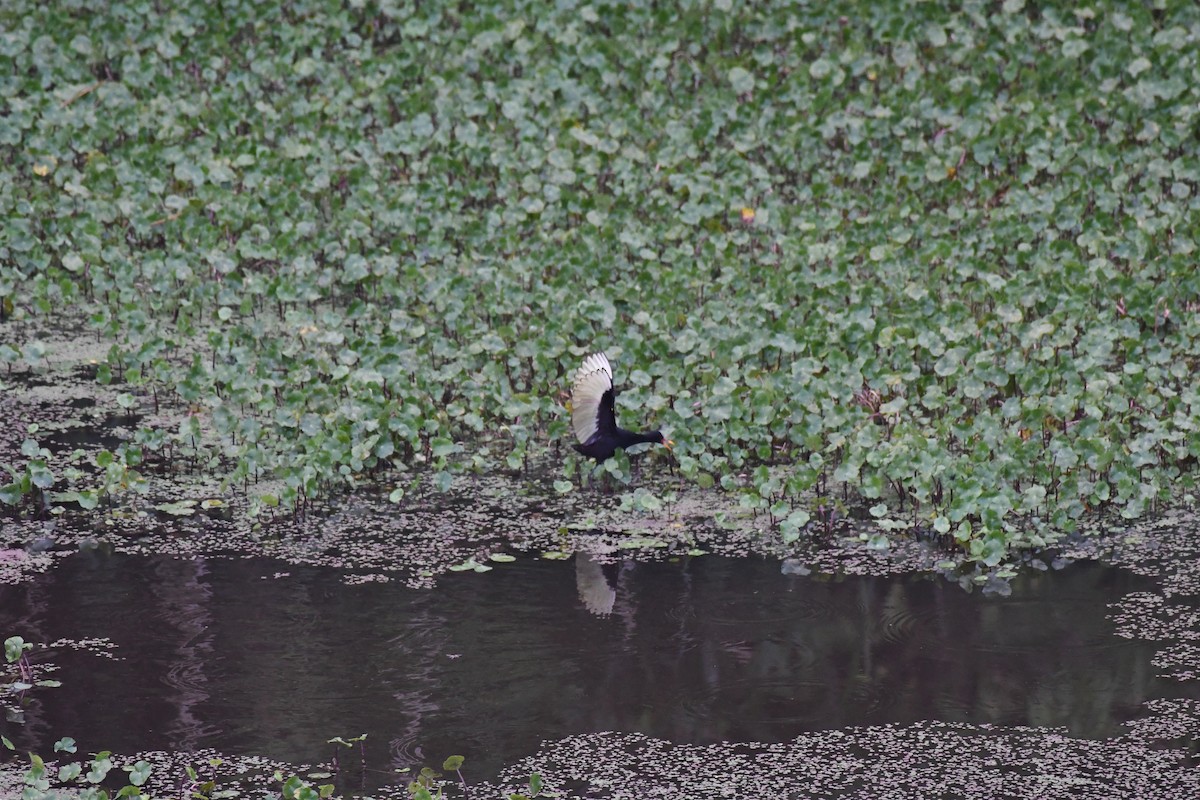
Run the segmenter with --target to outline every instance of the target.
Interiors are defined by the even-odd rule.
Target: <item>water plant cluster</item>
[[[219,783],[215,772],[224,762],[218,758],[209,759],[198,768],[187,763],[177,776],[144,759],[121,759],[109,751],[100,751],[81,759],[76,741],[70,737],[63,737],[53,744],[53,756],[48,759],[36,753],[27,753],[28,765],[21,776],[21,800],[54,800],[67,796],[84,800],[143,800],[177,794],[195,800],[230,800],[249,794],[234,780]],[[286,778],[278,769],[272,777],[272,785],[279,789],[268,796],[285,800],[322,800],[334,796],[336,787],[333,783],[318,784],[295,775]],[[15,750],[11,741],[0,735],[0,745],[9,750]]]
[[[142,417],[128,442],[94,460],[101,484],[74,487],[82,505],[138,487],[143,472],[216,475],[267,505],[295,507],[320,494],[380,477],[401,488],[395,471],[422,470],[445,488],[458,472],[516,470],[568,439],[565,385],[584,353],[605,348],[624,383],[623,414],[669,430],[685,480],[738,491],[792,540],[846,503],[868,507],[882,534],[916,525],[955,539],[969,558],[996,565],[1011,548],[1042,543],[1099,507],[1133,518],[1177,491],[1191,492],[1200,444],[1200,270],[1196,269],[1200,104],[1200,7],[1186,2],[1041,7],[1021,1],[934,3],[562,2],[552,9],[520,0],[477,3],[179,3],[169,10],[136,0],[103,4],[14,0],[0,9],[0,149],[0,381],[46,369],[44,332],[75,329],[105,346],[93,378],[117,391],[122,414]],[[0,491],[4,504],[59,485],[34,436]]]
[[[62,682],[49,678],[39,677],[39,671],[31,662],[28,654],[34,645],[19,636],[10,636],[4,640],[4,669],[0,673],[0,711],[3,711],[6,720],[20,724],[25,720],[23,707],[28,692],[37,688],[58,688]],[[11,749],[11,742],[0,733],[0,743]]]

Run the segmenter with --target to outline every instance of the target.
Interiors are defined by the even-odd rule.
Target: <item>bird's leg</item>
[[[600,479],[601,486],[604,493],[611,496],[614,492],[614,477],[605,469]]]

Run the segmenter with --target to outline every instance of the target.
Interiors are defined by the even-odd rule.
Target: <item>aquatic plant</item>
[[[508,800],[533,800],[539,797],[550,797],[557,796],[557,793],[549,792],[545,790],[544,784],[543,780],[538,772],[535,771],[530,773],[526,792],[512,793],[509,795]]]
[[[192,4],[162,15],[125,1],[89,8],[15,0],[0,10],[4,143],[11,166],[0,179],[0,356],[6,380],[79,365],[137,422],[124,467],[183,479],[214,476],[254,497],[252,511],[306,510],[316,497],[381,479],[401,490],[421,474],[446,489],[460,473],[527,469],[531,458],[560,451],[570,432],[563,394],[576,363],[595,344],[631,367],[623,403],[671,431],[684,480],[737,492],[788,541],[827,529],[834,512],[869,507],[874,547],[905,531],[929,530],[979,564],[998,566],[1013,549],[1046,544],[1096,508],[1135,518],[1194,485],[1200,446],[1200,274],[1195,268],[1200,175],[1191,152],[1200,91],[1195,4],[1132,7],[1108,0],[1069,10],[970,0],[951,10],[934,4],[626,4],[547,9],[513,0],[468,12],[443,6]],[[8,466],[3,502],[57,487],[58,472],[32,459]],[[123,496],[130,479],[115,453],[79,497]],[[51,349],[70,330],[78,341],[100,341],[95,365]],[[575,468],[567,465],[554,488],[569,492]]]
[[[127,760],[124,764],[110,751],[100,751],[81,761],[70,760],[77,752],[76,741],[70,737],[63,737],[54,744],[54,758],[48,760],[35,753],[28,753],[29,766],[24,770],[21,800],[53,800],[66,794],[85,800],[148,800],[167,791],[182,791],[183,795],[194,800],[216,800],[243,796],[244,788],[234,779],[219,786],[216,770],[224,761],[214,757],[201,766],[205,775],[188,763],[179,775],[164,776],[161,769],[145,759]],[[324,800],[335,795],[335,784],[316,784],[294,775],[285,778],[282,772],[276,771],[272,779],[281,800]],[[0,736],[0,745],[11,751],[15,749],[11,741]]]
[[[101,787],[113,770],[114,764],[109,751],[102,751],[93,755],[90,761],[81,762],[49,763],[36,753],[29,753],[29,766],[24,773],[21,800],[50,800],[59,796],[66,786],[72,797],[88,800],[105,800],[121,798],[132,800],[151,797],[144,787],[150,775],[151,765],[143,759],[121,768],[127,775],[125,786],[112,792]],[[77,752],[75,740],[70,737],[63,737],[54,744],[54,752],[68,758]],[[15,749],[11,741],[0,735],[0,745],[11,751]],[[192,796],[206,800],[208,795],[196,794]]]
[[[45,493],[55,484],[55,476],[46,463],[51,456],[48,450],[41,448],[34,439],[25,439],[21,446],[20,453],[26,459],[23,465],[1,465],[8,474],[10,482],[6,484],[0,484],[0,504],[16,507],[27,501],[37,508],[45,508],[47,504]]]
[[[31,681],[33,672],[28,656],[28,651],[32,649],[32,644],[25,641],[21,636],[13,636],[6,639],[4,643],[4,650],[6,662],[17,669],[20,681]]]
[[[444,795],[445,784],[441,774],[426,766],[407,787],[411,800],[441,800]],[[508,800],[532,800],[538,797],[556,797],[557,793],[545,792],[540,774],[535,771],[530,774],[528,781],[528,793],[508,793]],[[443,771],[456,773],[464,798],[470,798],[470,791],[461,770],[465,759],[462,755],[452,755],[445,759],[442,766]]]
[[[19,723],[24,719],[24,707],[27,701],[27,693],[36,687],[43,688],[56,688],[62,685],[58,680],[38,676],[38,672],[45,673],[45,667],[38,668],[30,661],[29,654],[34,645],[19,636],[10,636],[4,642],[4,653],[7,670],[0,674],[0,709],[4,710],[6,719]],[[12,750],[11,743],[6,737],[0,736],[0,742]]]

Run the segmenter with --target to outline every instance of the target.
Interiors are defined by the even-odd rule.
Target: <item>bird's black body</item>
[[[580,453],[601,462],[611,458],[617,450],[645,443],[663,444],[669,448],[670,444],[661,431],[638,433],[621,428],[616,424],[615,407],[616,392],[612,385],[611,367],[602,353],[587,358],[577,374],[573,395],[573,423],[579,443],[573,446]]]

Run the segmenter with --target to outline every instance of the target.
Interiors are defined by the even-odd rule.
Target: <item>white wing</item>
[[[577,382],[583,377],[597,370],[602,370],[608,373],[611,379],[612,373],[612,369],[605,353],[596,353],[586,357],[583,362],[581,367],[576,371],[575,381]]]
[[[611,367],[605,354],[597,353],[585,358],[582,365],[576,373],[571,396],[572,415],[572,427],[577,438],[581,444],[585,443],[599,430],[598,418],[601,399],[605,392],[611,389],[613,384]]]

